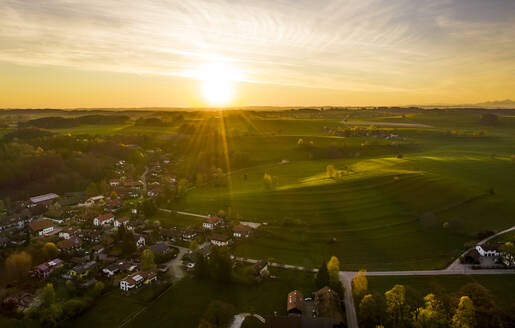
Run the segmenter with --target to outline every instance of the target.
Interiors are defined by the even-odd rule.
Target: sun
[[[202,82],[202,93],[205,100],[210,106],[223,106],[229,104],[233,97],[234,93],[235,70],[227,64],[219,63],[206,65],[198,71],[198,76]]]

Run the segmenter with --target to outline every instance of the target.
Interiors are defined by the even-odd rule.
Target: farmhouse
[[[287,303],[287,310],[288,314],[298,315],[302,315],[302,314],[304,310],[304,297],[302,293],[300,291],[294,290],[288,294]]]
[[[231,241],[230,237],[229,237],[225,235],[213,233],[213,234],[210,235],[209,239],[212,245],[221,247],[224,246],[228,246]]]
[[[41,219],[33,221],[29,224],[29,227],[32,232],[40,236],[49,234],[50,233],[55,230],[54,229],[54,222],[49,219],[43,218],[45,219]]]
[[[210,216],[207,220],[203,222],[203,227],[204,229],[213,230],[223,224],[223,219],[216,216]]]
[[[187,227],[183,232],[182,237],[184,241],[190,241],[194,239],[197,235],[197,234],[196,230],[192,227]]]
[[[494,256],[496,257],[500,255],[500,251],[499,249],[500,245],[496,244],[489,244],[485,245],[477,245],[475,248],[478,252],[480,256]]]
[[[61,268],[63,265],[63,261],[57,258],[50,261],[46,262],[45,262],[33,268],[33,273],[35,277],[42,279],[46,279],[51,273],[57,269]]]
[[[53,193],[49,193],[47,194],[41,195],[32,197],[30,198],[31,206],[42,205],[47,206],[51,204],[53,200],[58,199],[59,197],[57,194]]]
[[[314,303],[314,310],[317,316],[320,317],[331,318],[335,320],[335,323],[343,323],[344,321],[343,315],[341,309],[341,303],[339,295],[335,291],[327,286],[315,292]]]
[[[151,284],[152,282],[157,280],[157,273],[153,271],[144,271],[140,272],[136,272],[124,278],[120,282],[120,289],[124,291],[128,291],[131,289],[140,287],[144,284]]]
[[[106,213],[94,218],[93,223],[96,226],[100,226],[106,224],[112,223],[114,220],[114,215],[111,213]]]
[[[235,226],[234,226],[232,230],[233,230],[233,236],[237,238],[246,238],[250,236],[253,230],[250,226],[240,224]]]

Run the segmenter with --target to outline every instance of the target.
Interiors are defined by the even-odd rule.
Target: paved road
[[[172,276],[172,282],[176,282],[182,279],[185,275],[184,271],[182,267],[183,262],[182,261],[183,257],[189,252],[189,249],[183,247],[177,246],[172,246],[175,247],[179,249],[179,252],[175,258],[166,263],[167,267],[168,265],[169,271],[168,271]]]
[[[146,176],[149,170],[148,171],[148,167],[145,167],[145,171],[143,173],[140,177],[140,180],[143,182],[144,186],[144,191],[146,195],[147,189]]]

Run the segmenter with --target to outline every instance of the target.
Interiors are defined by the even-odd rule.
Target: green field
[[[432,125],[430,128],[395,128],[395,132],[408,139],[396,144],[383,139],[360,137],[343,138],[324,135],[323,126],[338,126],[340,119],[297,119],[253,120],[248,124],[261,134],[227,138],[228,150],[242,150],[250,153],[250,168],[236,170],[230,175],[228,187],[203,187],[192,190],[173,208],[198,213],[215,213],[222,209],[231,216],[244,220],[267,222],[254,238],[236,246],[235,254],[252,258],[273,258],[279,262],[315,266],[331,255],[338,255],[345,269],[420,269],[443,268],[472,242],[474,234],[487,229],[499,230],[514,224],[511,214],[515,209],[513,202],[515,178],[515,166],[510,157],[515,151],[515,121],[504,117],[498,127],[484,127],[478,123],[478,115],[474,113],[430,113],[405,117],[362,117],[368,121]],[[313,143],[315,148],[339,147],[346,151],[340,159],[310,158],[310,151],[296,144],[299,138]],[[328,163],[347,172],[341,180],[328,179],[325,170]],[[263,183],[264,172],[279,178],[276,190],[265,190]],[[430,226],[421,223],[419,219],[431,212],[435,218]],[[472,131],[488,130],[488,136],[472,136]],[[464,130],[461,136],[449,135],[450,128]],[[444,222],[459,222],[458,227],[443,228]],[[177,224],[184,225],[189,219],[177,219]],[[198,220],[191,218],[190,224],[198,224]],[[396,157],[397,152],[404,155],[401,160]],[[233,121],[229,120],[225,124],[228,129]],[[243,123],[238,121],[236,125],[240,130]],[[167,223],[175,224],[173,217]],[[286,159],[288,164],[278,164]]]
[[[126,327],[196,327],[208,305],[213,300],[220,300],[233,305],[237,313],[246,312],[257,313],[264,316],[271,315],[276,311],[280,314],[286,314],[286,304],[287,294],[294,289],[300,290],[307,295],[311,294],[315,289],[313,275],[299,272],[276,270],[271,273],[278,278],[267,280],[261,284],[251,285],[222,285],[209,281],[200,281],[188,277],[180,281],[154,302],[148,303],[142,301],[145,295],[127,296],[121,295],[119,291],[114,291],[96,303],[92,309],[76,320],[67,322],[66,327],[95,327],[99,328],[119,326],[130,314],[144,310],[130,322]]]

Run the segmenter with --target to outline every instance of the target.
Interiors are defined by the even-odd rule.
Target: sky
[[[515,99],[515,0],[292,0],[147,0],[143,1],[105,0],[1,0],[0,5],[0,108],[169,107],[199,107],[212,105],[202,90],[206,84],[204,73],[214,71],[211,86],[231,80],[231,95],[225,106],[348,106],[473,103],[492,100]]]

